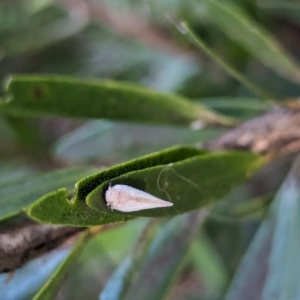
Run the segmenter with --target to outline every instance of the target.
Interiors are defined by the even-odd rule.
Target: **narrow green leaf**
[[[157,228],[157,221],[152,220],[148,224],[144,231],[143,231],[137,244],[133,250],[131,255],[126,258],[113,275],[109,280],[99,296],[99,300],[115,300],[122,299],[129,287],[135,274],[140,267],[140,266],[145,259],[146,254]]]
[[[189,101],[183,97],[173,94],[168,94],[155,91],[145,87],[129,83],[123,83],[105,80],[85,80],[75,79],[71,77],[53,76],[13,76],[8,82],[6,88],[8,95],[8,100],[0,104],[0,112],[33,116],[50,115],[78,118],[104,118],[131,121],[162,123],[180,125],[189,125],[196,121],[203,122],[205,124],[211,124],[234,125],[233,121],[215,113],[198,104]]]
[[[283,184],[270,208],[270,211],[258,231],[236,274],[225,299],[229,300],[250,299],[276,300],[289,299],[299,299],[300,295],[299,285],[300,275],[300,261],[299,257],[300,247],[299,231],[300,221],[300,157],[298,157],[290,173]]]
[[[203,98],[199,99],[200,102],[209,107],[221,113],[237,119],[248,119],[253,118],[258,115],[266,112],[274,107],[274,103],[270,101],[270,102],[261,99],[240,97],[213,97],[211,98]]]
[[[39,221],[56,224],[67,224],[79,226],[85,226],[103,224],[123,221],[141,216],[147,217],[172,216],[196,209],[213,202],[224,196],[236,186],[242,183],[249,175],[263,164],[264,160],[259,156],[249,153],[230,152],[216,153],[207,153],[193,148],[176,147],[139,158],[103,171],[88,177],[77,183],[77,191],[72,201],[67,200],[66,189],[61,189],[45,196],[31,206],[28,211],[29,216]],[[118,183],[128,185],[147,192],[160,198],[175,203],[172,207],[125,213],[108,209],[104,195],[109,186]]]
[[[153,300],[160,299],[164,299],[172,284],[177,277],[185,259],[187,256],[190,245],[195,235],[198,230],[199,226],[203,222],[205,213],[201,212],[194,212],[196,213],[187,214],[174,218],[166,223],[160,230],[159,233],[153,241],[142,266],[132,282],[128,291],[123,299],[127,300],[134,299]]]
[[[263,99],[273,99],[275,98],[270,92],[266,91],[255,83],[251,81],[238,70],[234,68],[231,64],[224,59],[215,51],[202,39],[197,35],[187,23],[183,22],[178,22],[180,23],[176,24],[177,28],[190,39],[193,44],[202,50],[210,57],[226,72],[246,87],[252,92]]]
[[[5,184],[9,184],[12,181],[18,180],[23,178],[26,176],[30,176],[38,172],[37,171],[37,170],[27,165],[23,162],[19,160],[9,161],[0,160],[0,186]]]
[[[120,266],[125,257],[129,254],[149,221],[149,219],[141,218],[125,223],[120,226],[114,226],[101,231],[90,240],[68,275],[66,279],[61,287],[57,298],[61,297],[74,300],[87,299],[97,299],[100,289],[100,285],[103,289],[103,278],[107,279],[109,274],[107,274],[108,270],[113,270]],[[118,289],[116,285],[114,289]]]
[[[113,122],[105,120],[96,120],[87,123],[79,128],[61,137],[54,145],[54,154],[65,161],[85,161],[98,160],[112,161],[116,163],[125,161],[167,147],[178,144],[193,144],[200,143],[217,136],[225,130],[218,128],[208,128],[196,131],[188,128],[169,126],[146,124],[134,124],[122,122]]]
[[[299,1],[287,0],[283,1],[277,0],[255,0],[255,4],[259,10],[263,13],[273,17],[273,19],[280,17],[281,18],[288,19],[289,22],[296,23],[298,26],[300,22],[300,5]]]
[[[218,26],[226,34],[238,42],[248,51],[263,63],[281,75],[289,79],[298,83],[300,82],[300,72],[299,63],[293,58],[290,55],[269,32],[255,21],[236,5],[232,3],[213,0],[203,0],[200,4],[211,21]]]
[[[187,255],[190,243],[200,224],[203,220],[199,213],[195,213],[174,218],[163,225],[156,236],[150,240],[147,236],[142,235],[140,240],[147,244],[147,251],[143,251],[142,256],[136,257],[136,251],[133,251],[132,255],[126,258],[113,275],[99,296],[99,300],[139,299],[162,299],[167,292],[170,286],[176,277],[184,259]],[[137,268],[136,260],[143,258],[142,264]],[[128,278],[128,274],[131,274],[129,282]]]
[[[99,300],[117,300],[122,299],[121,296],[123,293],[124,286],[126,285],[128,274],[132,272],[133,266],[133,257],[129,256],[131,257],[128,257],[120,264],[118,268],[113,275],[109,280],[107,283],[99,296]]]
[[[44,195],[59,188],[64,187],[70,189],[74,186],[74,183],[83,177],[95,172],[95,168],[86,168],[81,167],[77,168],[72,168],[55,171],[48,173],[35,175],[25,176],[0,183],[0,220],[10,217],[17,214],[22,210],[39,198]]]
[[[258,0],[254,3],[261,9],[282,9],[299,10],[300,12],[300,3],[292,0],[287,0],[283,2],[279,0],[272,1],[270,0]]]
[[[193,265],[195,266],[201,277],[201,281],[203,281],[208,291],[208,294],[214,299],[219,299],[223,293],[226,286],[229,280],[229,275],[226,269],[225,265],[220,256],[217,252],[214,246],[207,237],[204,232],[201,232],[200,236],[196,239],[193,242],[191,250],[191,257]]]
[[[271,0],[266,0],[260,1],[262,0],[258,0],[256,1],[255,1],[257,6],[261,9],[278,10],[276,9],[281,10],[300,11],[300,3],[295,1],[291,1],[287,0],[283,2],[279,0],[275,1],[274,0],[270,1]]]
[[[79,256],[86,245],[88,241],[92,236],[92,234],[88,229],[80,238],[76,243],[76,244],[69,255],[55,271],[52,275],[35,296],[32,300],[50,300],[55,299],[56,296],[62,283],[70,271],[71,268]]]

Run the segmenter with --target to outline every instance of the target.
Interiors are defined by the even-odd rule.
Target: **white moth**
[[[125,185],[118,184],[111,187],[109,187],[105,194],[106,201],[109,208],[113,210],[117,210],[123,212],[130,212],[148,209],[152,209],[162,207],[166,207],[173,206],[173,203],[166,201],[160,199],[150,194],[132,187]]]

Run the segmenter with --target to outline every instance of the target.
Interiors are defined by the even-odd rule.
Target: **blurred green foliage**
[[[68,93],[70,102],[76,99],[77,91],[71,87],[56,94],[48,104],[56,103],[53,111],[44,103],[35,103],[33,107],[43,107],[37,114],[30,114],[32,107],[27,103],[26,86],[18,94],[19,101],[26,104],[15,115],[0,111],[0,232],[10,217],[19,213],[39,198],[59,188],[67,188],[68,199],[73,196],[73,186],[78,180],[103,168],[112,167],[131,159],[178,144],[201,147],[204,142],[223,133],[226,128],[206,126],[189,127],[200,106],[222,118],[238,122],[253,118],[269,110],[280,101],[299,96],[299,35],[300,5],[297,1],[237,0],[140,1],[82,0],[57,1],[47,0],[1,0],[0,5],[0,81],[5,83],[10,74],[20,74],[18,78],[52,78],[52,74],[72,76],[75,83],[91,77],[95,81],[109,79],[119,87],[139,85],[142,92],[156,90],[149,105],[153,110],[151,114],[139,115],[130,98],[121,93],[118,99],[129,112],[124,118],[124,107],[111,119],[112,115],[102,111],[95,115],[82,113],[86,111],[94,113],[94,108],[88,107],[93,95],[83,92],[75,105],[76,113],[69,104],[65,113],[60,107]],[[250,180],[244,182],[244,171],[228,195],[221,194],[227,179],[223,168],[210,190],[214,190],[219,201],[202,210],[184,214],[167,220],[138,218],[103,232],[87,232],[75,247],[61,247],[28,263],[14,272],[12,277],[7,273],[0,274],[0,298],[7,299],[84,299],[187,299],[215,300],[256,299],[300,299],[297,290],[299,241],[297,228],[299,217],[299,181],[298,162],[275,198],[271,202],[292,163],[289,157],[270,162]],[[174,104],[175,110],[188,118],[180,124],[169,115],[170,119],[158,122],[161,107],[152,105],[165,91],[190,102],[187,111]],[[0,107],[13,106],[14,90],[0,89]],[[198,173],[208,177],[219,169],[210,169],[215,161]],[[108,118],[99,120],[66,118],[66,116]],[[126,173],[112,176],[138,177],[141,173]],[[229,167],[235,172],[242,165],[233,162]],[[262,97],[257,91],[262,90],[275,98]],[[187,24],[191,31],[186,31],[183,24]],[[151,168],[140,172],[155,172]],[[269,259],[273,268],[268,268]]]

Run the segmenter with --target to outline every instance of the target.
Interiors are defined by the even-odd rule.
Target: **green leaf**
[[[298,83],[300,82],[300,70],[298,62],[287,53],[271,33],[253,20],[240,8],[232,3],[213,0],[205,0],[200,3],[201,7],[211,21],[215,24],[226,34],[239,43],[248,51],[263,63],[281,75],[286,77],[289,79]]]
[[[233,121],[219,115],[195,103],[189,101],[183,97],[173,94],[169,94],[158,92],[142,86],[128,83],[121,83],[116,81],[100,80],[85,80],[75,79],[71,77],[53,76],[13,76],[7,83],[6,90],[8,94],[8,101],[0,104],[0,112],[33,116],[50,115],[78,118],[105,118],[130,121],[149,122],[162,123],[180,125],[188,125],[196,121],[201,121],[205,124],[215,124],[232,125]]]
[[[62,189],[58,190],[41,198],[37,203],[32,205],[28,211],[29,216],[40,221],[57,224],[67,224],[71,225],[84,226],[104,224],[114,222],[125,221],[134,217],[129,215],[117,216],[110,213],[108,215],[109,210],[105,209],[104,213],[100,213],[88,207],[85,202],[88,195],[98,186],[102,183],[128,172],[151,167],[158,165],[163,165],[205,153],[205,151],[187,147],[173,147],[168,149],[145,156],[111,168],[83,179],[76,184],[77,190],[71,202],[67,197],[67,189]],[[106,209],[105,201],[102,196],[98,200],[103,202],[103,204]]]
[[[269,212],[259,229],[235,276],[225,299],[229,300],[248,299],[278,300],[285,299],[299,299],[300,261],[299,257],[300,247],[299,233],[300,219],[300,157],[298,157],[290,173],[283,184],[270,208]]]
[[[62,11],[57,7],[52,6],[35,14],[26,16],[22,27],[16,29],[19,30],[11,30],[0,36],[0,52],[5,56],[9,56],[18,54],[29,51],[40,49],[56,43],[65,39],[77,33],[87,25],[89,20],[88,15],[85,9],[73,10],[71,5],[69,11],[71,12],[67,15],[62,13]]]
[[[196,209],[220,199],[236,186],[240,184],[254,171],[261,166],[264,160],[259,156],[249,153],[230,152],[216,153],[208,153],[204,151],[186,147],[175,147],[118,165],[86,178],[77,183],[77,191],[72,201],[67,200],[66,189],[61,189],[45,196],[31,206],[28,211],[29,216],[39,221],[56,224],[67,224],[79,226],[85,226],[103,224],[123,221],[141,216],[147,217],[172,216]],[[131,186],[166,200],[174,203],[174,207],[156,209],[125,213],[108,209],[104,196],[109,186],[119,183]]]
[[[199,226],[204,221],[204,216],[203,212],[194,212],[196,213],[187,214],[174,218],[166,223],[160,230],[158,234],[152,242],[152,243],[144,262],[132,283],[124,298],[125,300],[136,299],[151,300],[164,299],[172,284],[179,274],[180,269],[183,265],[184,260],[187,256],[190,245],[194,237],[198,230]]]
[[[74,183],[83,177],[95,172],[95,168],[86,168],[81,167],[77,168],[72,168],[55,171],[43,174],[24,176],[20,178],[9,180],[11,181],[0,182],[0,220],[10,217],[17,214],[22,210],[39,198],[44,195],[59,188],[64,187],[70,189],[74,186]]]
[[[144,218],[138,218],[128,222],[121,225],[123,226],[117,226],[111,230],[107,230],[103,232],[93,239],[90,244],[97,244],[95,255],[99,252],[100,247],[104,253],[105,252],[110,262],[118,264],[123,261],[124,257],[130,252],[137,239],[141,234],[145,228],[148,224],[148,219]],[[86,255],[86,259],[90,259],[90,255]],[[118,247],[122,243],[122,248]]]
[[[271,101],[269,102],[261,99],[240,97],[237,98],[233,97],[214,97],[210,98],[202,98],[198,100],[202,103],[207,106],[221,113],[237,119],[248,119],[253,118],[261,114],[266,112],[271,109],[275,105]]]
[[[134,248],[130,256],[127,257],[117,269],[113,276],[109,280],[99,296],[99,299],[104,300],[113,300],[122,299],[129,287],[133,279],[135,274],[140,267],[145,258],[147,252],[153,238],[157,230],[157,221],[152,220],[148,224],[144,231],[143,231],[137,244]]]
[[[275,97],[269,92],[262,88],[252,81],[245,76],[230,63],[227,61],[208,45],[205,40],[195,33],[192,29],[187,23],[183,22],[174,23],[181,33],[185,34],[186,37],[190,39],[193,44],[197,47],[202,50],[210,57],[226,72],[250,90],[250,91],[263,99],[274,99]]]
[[[227,271],[224,263],[221,258],[219,254],[216,250],[213,244],[205,234],[205,232],[201,232],[199,238],[195,239],[192,245],[191,251],[191,255],[192,263],[196,268],[201,277],[201,281],[203,281],[207,289],[210,296],[214,299],[219,299],[223,293],[226,286],[229,280],[229,275]]]
[[[62,283],[69,272],[71,268],[79,256],[86,245],[88,241],[92,236],[92,233],[88,230],[82,234],[81,238],[79,239],[69,255],[55,271],[35,296],[32,300],[50,300],[54,299],[57,294]]]
[[[67,299],[82,299],[86,298],[91,299],[97,299],[100,289],[100,285],[102,289],[104,284],[95,284],[95,278],[103,278],[107,279],[110,274],[106,273],[110,270],[109,273],[120,266],[125,257],[129,254],[136,243],[139,237],[144,230],[150,219],[140,218],[122,224],[119,226],[114,226],[110,228],[106,228],[97,235],[91,240],[90,240],[82,253],[76,262],[72,270],[68,275],[66,280],[60,290],[59,295],[67,295]],[[73,289],[75,285],[77,289]],[[80,286],[77,285],[80,281]]]
[[[177,217],[167,222],[160,228],[158,233],[150,240],[142,235],[140,240],[151,244],[137,258],[136,251],[126,258],[113,275],[99,296],[99,300],[140,299],[163,299],[170,286],[178,275],[178,271],[181,267],[182,263],[188,252],[189,246],[197,230],[199,225],[203,220],[199,213],[195,213]],[[137,268],[136,260],[143,258],[142,264]],[[128,279],[128,274],[132,275]]]
[[[298,26],[300,23],[300,18],[299,20],[300,12],[300,4],[298,1],[288,0],[283,1],[277,0],[266,0],[260,1],[262,0],[255,0],[255,4],[259,10],[263,13],[276,18],[280,17],[281,18],[288,19],[290,23],[291,22],[296,23]]]
[[[61,137],[54,145],[54,153],[61,159],[65,161],[86,161],[97,160],[112,161],[116,163],[125,161],[166,147],[178,144],[194,144],[203,142],[208,139],[215,137],[224,131],[224,129],[216,129],[208,128],[197,131],[181,127],[144,124],[135,124],[120,122],[114,122],[103,120],[95,120],[87,123]]]
[[[37,170],[27,165],[23,162],[19,160],[9,161],[0,160],[0,185],[8,184],[12,181],[15,181],[24,178],[26,175],[27,177],[36,173],[37,173]]]

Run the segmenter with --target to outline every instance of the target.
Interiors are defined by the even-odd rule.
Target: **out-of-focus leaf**
[[[299,284],[300,276],[300,261],[299,257],[300,247],[299,231],[300,221],[300,157],[298,157],[290,173],[283,184],[272,204],[269,212],[258,231],[235,276],[225,299],[230,300],[246,299],[248,300],[261,299],[265,300],[298,299],[300,296]]]
[[[253,20],[242,9],[233,3],[214,0],[205,0],[200,2],[201,7],[209,19],[215,24],[226,34],[241,44],[245,49],[251,53],[263,63],[281,75],[286,77],[298,83],[300,82],[300,72],[299,63],[284,50],[276,39],[264,28]]]
[[[134,257],[127,257],[119,266],[104,288],[99,296],[99,300],[117,300],[122,299],[123,290],[125,286],[128,281],[128,274],[132,272],[134,259],[132,258]]]
[[[273,199],[274,195],[273,193],[269,193],[261,196],[257,198],[249,200],[250,201],[243,202],[236,205],[232,208],[232,214],[235,216],[240,218],[244,216],[248,216],[260,212],[264,212],[267,210],[268,206]]]
[[[187,144],[192,143],[197,144],[211,138],[215,137],[225,130],[219,129],[210,129],[194,130],[177,127],[172,127],[152,125],[140,125],[101,120],[97,121],[92,121],[69,133],[61,137],[54,145],[54,152],[57,156],[65,161],[99,160],[118,162],[125,161],[149,153],[153,151],[157,151],[163,147],[169,147],[175,144]]]
[[[93,244],[97,244],[97,247],[101,247],[108,256],[110,260],[114,263],[120,263],[123,259],[130,251],[133,245],[137,238],[142,232],[142,231],[148,223],[148,219],[144,218],[138,218],[140,219],[135,219],[130,222],[123,223],[121,226],[117,226],[114,228],[105,231],[93,239],[90,243]],[[118,246],[122,243],[122,249]]]
[[[15,143],[16,145],[16,139],[15,134],[13,130],[6,121],[4,116],[0,116],[0,157],[11,156],[12,156],[12,148],[13,150]],[[1,99],[0,102],[1,104]],[[1,169],[0,171],[1,173]]]
[[[155,70],[155,75],[151,74],[150,78],[146,78],[143,82],[157,90],[163,91],[167,91],[178,90],[186,79],[192,75],[196,75],[199,70],[199,62],[189,56],[179,56],[177,55],[173,57],[169,55],[157,62]]]
[[[142,266],[137,274],[124,298],[125,300],[134,299],[139,299],[150,300],[163,299],[166,295],[171,285],[177,277],[183,262],[187,255],[191,243],[200,225],[204,221],[205,213],[203,212],[195,212],[193,213],[187,214],[174,218],[166,223],[160,230],[158,234],[154,239]]]
[[[1,1],[0,6],[0,38],[3,33],[11,33],[27,25],[30,21],[34,14],[38,12],[46,7],[50,5],[52,0],[30,0],[26,1],[18,0],[13,0],[9,1]]]
[[[85,176],[92,174],[97,169],[89,168],[77,167],[79,168],[71,168],[37,175],[25,176],[8,181],[0,182],[0,219],[4,219],[17,214],[23,209],[45,194],[46,194],[59,188],[64,187],[71,189],[76,181]]]
[[[54,299],[62,283],[69,272],[71,268],[79,256],[86,245],[88,240],[92,237],[92,232],[88,230],[82,234],[81,238],[79,239],[69,255],[68,256],[55,271],[39,291],[32,300],[50,300]]]
[[[136,259],[135,253],[128,257],[117,270],[99,296],[99,300],[140,299],[162,299],[165,294],[176,277],[189,248],[190,243],[194,236],[197,230],[199,225],[203,220],[199,213],[192,213],[192,214],[176,217],[166,223],[159,231],[152,241],[150,247],[143,254],[143,262],[139,269],[135,268],[134,262]],[[130,282],[127,281],[128,273],[135,273]],[[116,285],[121,288],[118,291]]]
[[[200,102],[209,107],[223,114],[239,119],[248,119],[252,118],[269,110],[272,108],[273,104],[272,102],[268,102],[261,99],[249,98],[245,98],[241,97],[237,98],[221,97],[216,98],[203,98],[199,99]]]
[[[103,288],[113,270],[119,266],[127,255],[131,252],[133,246],[149,221],[147,218],[139,218],[123,224],[120,226],[116,226],[102,232],[90,240],[75,264],[61,288],[57,298],[77,300],[85,299],[97,299],[99,294],[100,288]],[[77,289],[73,289],[75,285]]]
[[[79,226],[95,225],[123,221],[141,216],[150,217],[172,216],[196,209],[220,199],[241,183],[252,173],[264,163],[264,159],[251,153],[228,152],[218,153],[207,153],[193,148],[176,147],[142,157],[111,168],[87,178],[77,183],[77,190],[74,198],[70,202],[66,197],[66,189],[61,189],[45,196],[31,206],[28,211],[29,215],[34,219],[44,222],[56,224],[73,224]],[[124,213],[115,210],[111,211],[107,206],[104,195],[109,186],[115,184],[125,184],[149,193],[161,199],[173,202],[174,206],[166,208],[161,208]]]
[[[26,165],[20,161],[16,160],[12,161],[8,161],[0,160],[0,186],[5,184],[9,184],[11,181],[20,179],[33,174],[37,172],[34,168],[30,168],[32,167]]]
[[[8,101],[0,104],[0,111],[4,113],[10,113],[33,116],[44,115],[53,115],[66,117],[83,118],[109,118],[119,120],[162,123],[180,125],[189,125],[197,120],[203,124],[214,124],[231,125],[235,122],[205,108],[178,95],[162,93],[135,84],[104,80],[81,80],[70,77],[54,76],[13,76],[7,83],[6,90],[8,94]]]
[[[210,57],[226,72],[250,90],[250,91],[263,99],[274,99],[274,96],[269,92],[265,90],[249,79],[232,65],[232,64],[228,62],[206,43],[204,39],[197,35],[187,23],[183,22],[176,22],[175,24],[179,31],[183,34],[190,39],[193,44],[202,50]]]
[[[36,125],[32,122],[26,118],[10,116],[5,117],[6,121],[13,130],[19,141],[23,150],[25,150],[30,157],[34,157],[36,160],[41,159],[45,159],[48,155],[48,149],[46,144],[38,130]]]
[[[0,274],[0,299],[15,300],[28,300],[32,299],[35,294],[60,264],[67,256],[70,252],[72,248],[70,247],[65,247],[53,251],[47,254],[28,263],[21,268],[16,270],[12,273],[4,273]]]
[[[87,25],[89,18],[86,10],[84,6],[79,9],[73,9],[70,5],[70,11],[69,15],[63,14],[63,16],[57,16],[59,11],[56,7],[49,8],[45,10],[42,10],[32,16],[27,16],[28,20],[24,25],[16,30],[11,30],[4,35],[0,36],[0,51],[5,56],[13,55],[45,47],[58,42],[80,31]],[[48,19],[52,14],[52,18]]]
[[[292,19],[293,22],[300,24],[300,3],[297,1],[291,1],[287,0],[283,1],[277,0],[266,0],[260,1],[262,0],[256,0],[255,3],[259,10],[263,12],[263,13],[267,13],[268,15],[284,17],[289,19],[289,23]]]
[[[152,239],[156,232],[157,222],[155,221],[150,221],[144,231],[141,235],[141,237],[133,251],[133,253],[129,256],[123,262],[118,268],[117,270],[110,279],[102,291],[99,297],[100,300],[115,300],[122,299],[129,287],[135,274],[144,260]]]
[[[213,245],[205,235],[204,232],[201,232],[200,237],[194,240],[191,251],[191,257],[192,261],[201,277],[201,281],[204,281],[206,287],[210,296],[214,299],[218,299],[222,294],[229,280],[229,273],[228,275],[224,264],[222,261],[220,256],[217,252]]]

